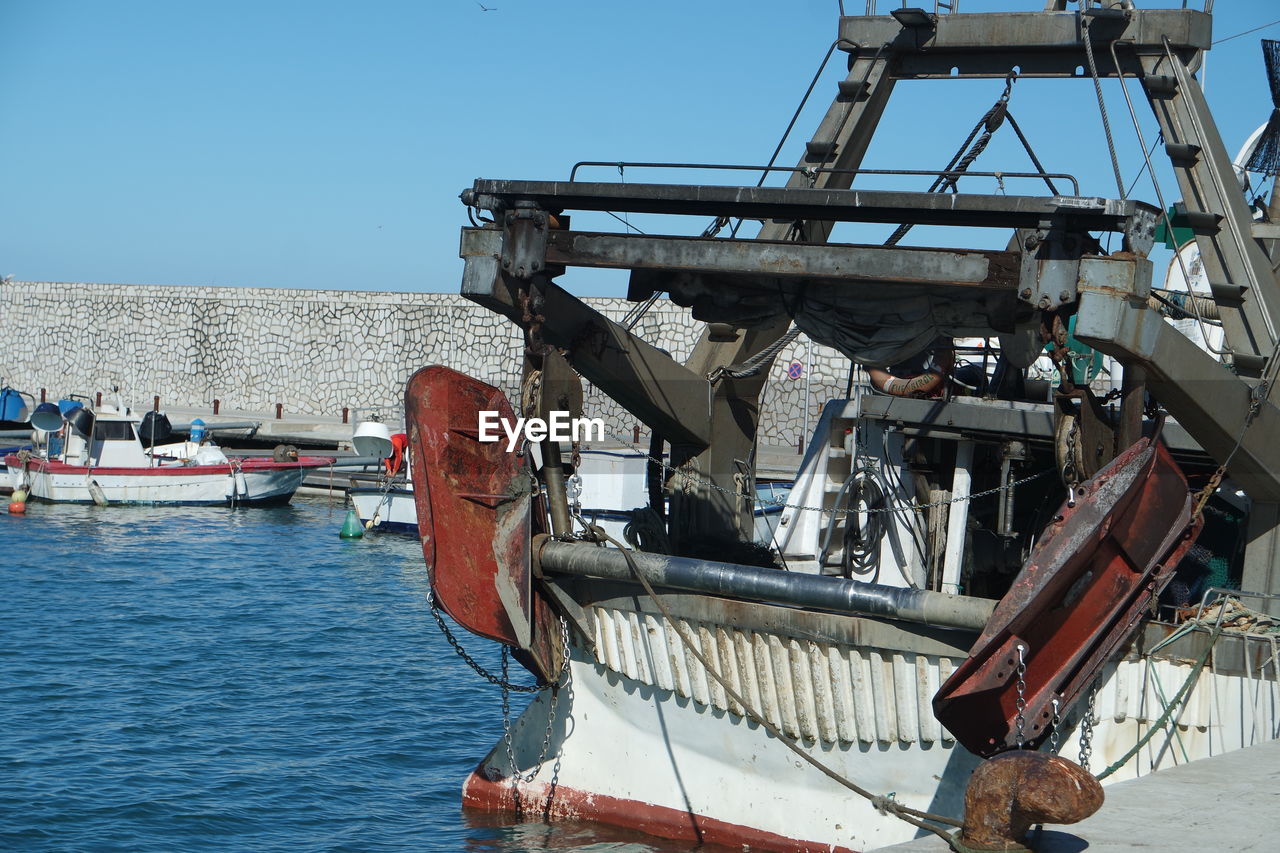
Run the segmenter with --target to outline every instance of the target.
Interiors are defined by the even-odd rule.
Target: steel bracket
[[[517,203],[517,208],[506,212],[504,216],[504,234],[500,262],[503,270],[521,280],[527,280],[544,269],[548,238],[548,214],[544,210],[526,203]]]

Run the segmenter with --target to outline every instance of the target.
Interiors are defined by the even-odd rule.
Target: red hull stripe
[[[27,463],[31,470],[54,474],[82,475],[89,474],[121,476],[179,476],[229,474],[233,466],[228,464],[156,467],[151,468],[133,467],[93,467],[67,465],[61,462],[31,459]],[[295,462],[275,462],[271,460],[247,459],[237,463],[237,468],[246,473],[287,469],[308,469],[328,466],[332,460],[321,457],[305,457]],[[9,455],[4,458],[5,464],[19,467],[23,464],[16,455]]]
[[[553,819],[590,820],[634,830],[659,837],[745,849],[794,853],[857,853],[849,848],[814,842],[807,842],[662,806],[579,791],[559,785],[555,787],[550,808],[546,808],[547,785],[520,784],[524,811]],[[463,807],[487,812],[516,812],[511,785],[508,779],[488,780],[478,768],[463,785]]]

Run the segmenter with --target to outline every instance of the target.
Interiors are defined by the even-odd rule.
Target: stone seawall
[[[218,399],[225,410],[273,411],[277,402],[294,415],[338,416],[343,408],[398,406],[407,379],[422,366],[438,362],[480,378],[513,395],[518,385],[521,348],[520,332],[508,321],[454,294],[28,282],[0,284],[8,338],[0,373],[8,385],[33,393],[45,387],[51,396],[105,392],[118,384],[128,402],[144,407],[158,394],[164,407],[204,407]],[[779,354],[763,397],[762,442],[794,445],[803,433],[807,383],[811,426],[826,400],[844,393],[849,362],[834,350],[814,344],[806,376],[794,381],[785,373],[789,363],[806,361],[807,341],[803,336]],[[701,327],[685,309],[660,301],[639,322],[636,332],[682,361],[689,355]],[[605,417],[611,431],[629,438],[636,420],[587,385],[586,414]],[[586,299],[609,317],[620,318],[633,306],[624,299]]]

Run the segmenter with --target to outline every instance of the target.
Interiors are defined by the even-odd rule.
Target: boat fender
[[[8,508],[8,513],[17,515],[25,513],[26,506],[25,502],[14,501],[9,503]]]
[[[109,502],[100,484],[95,480],[88,480],[87,487],[91,498],[96,505],[102,507],[108,506]]]

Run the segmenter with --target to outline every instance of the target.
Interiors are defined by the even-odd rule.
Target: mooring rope
[[[1220,621],[1212,630],[1206,649],[1196,662],[1184,683],[1166,707],[1160,717],[1151,724],[1146,734],[1123,756],[1096,776],[1098,780],[1105,779],[1121,768],[1132,758],[1158,733],[1163,730],[1174,711],[1180,707],[1186,695],[1196,682],[1200,673],[1208,661],[1219,637],[1224,629]]]

